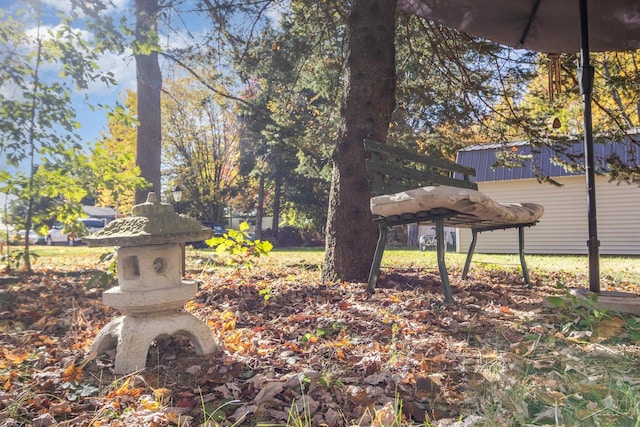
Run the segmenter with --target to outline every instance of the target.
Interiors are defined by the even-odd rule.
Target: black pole
[[[597,222],[594,162],[594,156],[591,101],[594,75],[594,69],[590,64],[587,0],[579,0],[581,39],[581,65],[578,70],[578,75],[584,106],[584,135],[585,167],[587,191],[588,225],[589,238],[587,242],[589,258],[589,286],[591,292],[600,293],[599,254],[599,247],[600,243],[597,236]]]

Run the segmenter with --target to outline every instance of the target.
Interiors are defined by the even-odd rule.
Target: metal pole
[[[584,133],[585,167],[587,191],[588,225],[589,238],[587,242],[589,258],[589,279],[590,291],[597,293],[600,292],[599,253],[599,247],[600,243],[597,236],[597,222],[594,162],[594,156],[591,101],[594,75],[594,69],[590,64],[587,0],[579,0],[581,39],[581,65],[578,70],[578,75],[584,106]]]

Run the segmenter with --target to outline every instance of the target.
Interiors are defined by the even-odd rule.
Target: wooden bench
[[[520,260],[525,284],[531,286],[524,254],[524,228],[534,226],[543,212],[542,206],[528,203],[512,204],[497,203],[478,191],[477,184],[469,179],[475,175],[475,170],[446,160],[420,155],[406,150],[369,140],[364,140],[365,151],[370,154],[365,167],[370,173],[371,209],[379,228],[379,236],[368,279],[367,292],[374,292],[387,239],[387,232],[390,227],[414,223],[435,225],[438,269],[443,288],[444,299],[446,303],[454,302],[445,261],[446,247],[444,233],[445,226],[471,229],[472,237],[461,278],[466,279],[479,234],[485,231],[518,228]]]

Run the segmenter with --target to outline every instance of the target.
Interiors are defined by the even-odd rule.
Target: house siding
[[[530,202],[544,205],[545,211],[538,225],[525,231],[525,252],[533,254],[587,254],[588,225],[587,220],[586,184],[584,176],[565,176],[554,178],[564,186],[560,187],[540,183],[534,179],[478,182],[479,190],[498,202]],[[600,253],[604,255],[640,255],[640,188],[636,185],[609,183],[607,176],[596,176],[596,186],[598,237],[601,243]],[[476,251],[480,253],[518,253],[517,229],[484,232],[479,234]],[[466,229],[458,229],[457,238],[457,251],[466,252],[471,240],[471,232]]]

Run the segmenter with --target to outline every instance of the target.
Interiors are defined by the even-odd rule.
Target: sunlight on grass
[[[542,278],[567,273],[585,281],[588,279],[588,260],[586,255],[570,255],[566,256],[550,255],[527,255],[526,260],[531,274]],[[623,257],[601,256],[600,268],[603,287],[619,284],[637,287],[640,283],[640,257]],[[269,256],[258,259],[257,264],[266,263],[275,266],[311,266],[321,268],[324,257],[324,248],[320,247],[310,248],[288,248],[274,249]],[[109,248],[80,246],[76,247],[58,246],[36,246],[32,250],[40,256],[38,263],[41,267],[53,265],[64,260],[63,265],[72,265],[74,259],[83,260],[94,256],[98,261],[99,255],[111,249]],[[422,252],[416,249],[399,249],[391,248],[386,250],[382,260],[382,268],[413,268],[429,270],[437,270],[436,251]],[[471,271],[475,269],[486,270],[510,270],[519,271],[520,267],[518,254],[474,254]],[[459,273],[463,266],[467,254],[462,253],[448,252],[446,256],[446,264],[451,274]],[[196,250],[187,247],[187,256],[197,254],[201,255],[214,252],[211,250]]]

